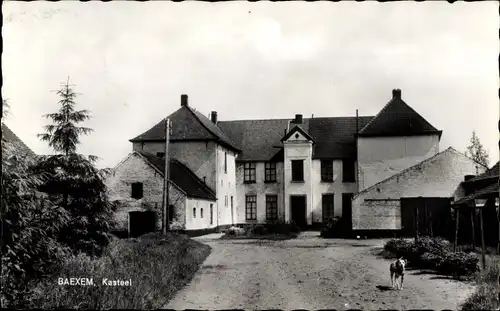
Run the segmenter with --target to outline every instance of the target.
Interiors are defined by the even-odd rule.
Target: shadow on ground
[[[389,291],[394,289],[390,286],[380,285],[378,285],[375,287],[381,291]]]

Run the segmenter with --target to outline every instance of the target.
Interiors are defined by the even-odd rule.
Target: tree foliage
[[[489,156],[487,152],[484,148],[480,141],[478,136],[477,136],[475,131],[472,131],[472,136],[470,140],[470,144],[467,148],[465,154],[477,162],[484,165],[484,166],[489,167]]]
[[[52,124],[45,126],[46,133],[39,134],[40,139],[48,143],[55,151],[55,155],[41,157],[36,169],[36,173],[43,173],[49,176],[39,188],[42,192],[47,193],[52,203],[63,207],[70,215],[70,222],[60,230],[59,240],[76,252],[82,251],[91,255],[98,255],[109,242],[108,232],[111,224],[112,207],[108,200],[102,174],[94,165],[98,157],[81,155],[76,152],[77,147],[80,142],[80,136],[90,134],[92,129],[85,127],[78,126],[81,122],[90,119],[90,112],[86,110],[75,110],[76,104],[75,100],[77,95],[68,80],[57,93],[62,99],[58,102],[61,106],[57,112],[45,115],[45,117],[52,120]]]
[[[1,304],[6,307],[10,306],[15,307],[18,302],[22,300],[30,281],[36,279],[53,270],[57,264],[60,264],[68,252],[67,248],[61,246],[58,240],[58,231],[69,222],[69,214],[65,209],[53,204],[41,193],[35,190],[44,182],[45,174],[35,174],[33,169],[36,159],[24,156],[8,141],[2,139],[2,175],[1,196],[2,234],[1,243],[2,263],[1,274]]]

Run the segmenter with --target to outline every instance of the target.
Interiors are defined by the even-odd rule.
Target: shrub
[[[444,260],[442,256],[433,253],[427,252],[428,253],[424,253],[421,257],[421,266],[422,268],[431,269],[436,269],[442,264],[443,260]]]
[[[180,231],[185,230],[185,226],[184,223],[178,221],[174,221],[170,223],[169,228],[170,230],[175,231]]]
[[[479,260],[476,255],[471,253],[469,254],[462,252],[458,252],[454,253],[450,253],[446,255],[441,263],[437,268],[439,272],[450,275],[452,275],[457,278],[460,278],[460,276],[470,275],[480,270],[479,263],[478,265]]]
[[[266,225],[266,227],[269,233],[280,234],[289,234],[296,233],[300,232],[300,228],[296,223],[292,221],[288,222],[278,221],[273,221]]]
[[[320,232],[321,237],[328,238],[339,237],[341,234],[342,230],[342,219],[339,217],[329,218],[326,224],[324,224]]]
[[[229,228],[226,233],[228,235],[234,236],[237,235],[243,235],[245,234],[245,230],[242,228],[233,226]]]
[[[256,224],[249,227],[248,226],[247,233],[247,234],[252,235],[263,235],[268,233],[268,231],[265,226],[260,224]]]

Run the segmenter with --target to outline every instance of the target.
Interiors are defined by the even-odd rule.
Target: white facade
[[[312,154],[313,142],[308,139],[300,133],[296,131],[288,140],[284,141],[284,173],[285,195],[285,203],[284,207],[285,215],[285,221],[292,221],[291,198],[293,196],[305,196],[306,202],[306,220],[308,225],[312,225],[313,217],[313,204],[312,195],[313,191],[312,176],[313,172],[312,167]],[[303,181],[292,181],[292,160],[303,160]]]
[[[358,176],[359,184],[359,191],[361,191],[428,158],[433,156],[439,152],[439,135],[435,134],[433,135],[425,135],[406,137],[359,137],[357,143],[358,162],[359,168]]]

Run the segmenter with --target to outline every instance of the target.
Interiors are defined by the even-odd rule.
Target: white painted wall
[[[414,136],[404,137],[359,137],[357,141],[358,149],[358,161],[359,169],[358,173],[359,185],[359,191],[363,190],[395,174],[432,156],[439,152],[439,137],[436,133],[435,135]]]
[[[307,217],[307,224],[311,226],[313,218],[313,204],[312,197],[313,191],[312,176],[313,172],[312,167],[312,142],[309,141],[299,133],[297,138],[294,133],[288,140],[284,142],[284,170],[285,196],[285,221],[291,221],[290,196],[293,195],[306,195],[306,201],[307,205],[306,209]],[[301,183],[297,182],[292,182],[291,160],[304,160],[304,182]]]
[[[237,185],[235,203],[235,208],[238,212],[234,222],[238,224],[249,223],[251,222],[246,220],[245,205],[245,199],[246,195],[257,195],[257,221],[254,223],[262,223],[266,222],[266,195],[278,195],[278,217],[280,220],[284,220],[283,198],[283,162],[276,163],[277,183],[265,183],[265,162],[256,162],[256,183],[250,184],[244,183],[244,163],[237,163]]]
[[[456,197],[460,190],[459,184],[464,180],[464,175],[476,175],[477,163],[452,148],[448,148],[444,151],[399,175],[395,176],[384,182],[367,189],[353,198],[353,229],[401,229],[401,211],[399,199],[403,197],[436,197],[447,198]],[[391,199],[391,201],[366,201],[366,199]],[[484,172],[487,168],[479,167],[479,173]]]
[[[200,199],[188,198],[186,201],[186,230],[193,230],[213,228],[217,226],[216,215],[216,202]],[[210,207],[211,203],[213,206],[213,224],[210,224]],[[196,217],[194,217],[193,209],[197,210],[196,211]]]
[[[344,183],[342,179],[343,175],[343,165],[341,160],[333,160],[333,169],[334,175],[333,182],[325,182],[321,181],[321,160],[312,160],[312,174],[311,182],[313,186],[312,201],[313,222],[322,222],[322,194],[334,194],[334,216],[342,217],[342,193],[350,193],[357,194],[357,183]]]
[[[236,184],[236,159],[237,155],[233,152],[219,145],[216,147],[216,168],[215,166],[217,184],[216,187],[218,214],[219,216],[218,221],[218,225],[230,225],[236,222],[238,215],[238,210],[236,206],[237,197]],[[224,169],[224,154],[227,154],[227,173]],[[233,212],[231,212],[231,195],[233,198]]]

